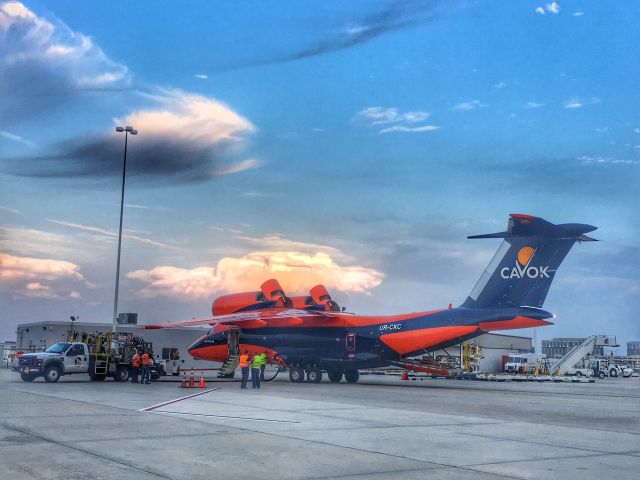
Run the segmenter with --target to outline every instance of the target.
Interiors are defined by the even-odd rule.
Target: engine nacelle
[[[263,283],[260,287],[264,296],[267,301],[275,302],[275,307],[284,308],[292,308],[293,304],[291,300],[286,296],[282,287],[276,279],[269,279]]]
[[[214,316],[229,314],[252,308],[268,308],[272,304],[266,300],[262,291],[257,292],[248,292],[225,295],[219,297],[215,299],[212,305],[212,312]]]
[[[338,304],[334,301],[332,299],[329,293],[324,285],[320,284],[315,286],[309,291],[311,298],[315,304],[324,306],[324,310],[328,311],[339,312],[340,308]]]

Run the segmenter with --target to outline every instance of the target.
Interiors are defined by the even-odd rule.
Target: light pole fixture
[[[118,239],[117,262],[115,288],[112,331],[115,334],[117,327],[118,305],[119,284],[122,230],[123,220],[124,198],[125,187],[126,169],[127,154],[128,134],[137,135],[138,131],[130,126],[120,127],[122,126],[117,126],[115,131],[120,133],[124,132],[125,134],[124,156],[123,167],[122,180],[121,201]]]

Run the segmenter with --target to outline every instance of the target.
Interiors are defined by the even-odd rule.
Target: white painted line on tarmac
[[[168,401],[137,410],[140,412],[150,411],[160,407],[175,403],[211,392],[221,388],[211,388],[213,389],[208,389],[204,391],[193,394]]]

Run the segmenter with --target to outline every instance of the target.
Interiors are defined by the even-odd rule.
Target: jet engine
[[[293,308],[298,309],[318,310],[340,312],[340,307],[336,302],[332,300],[326,288],[322,285],[317,285],[311,289],[308,296],[291,297],[293,304]]]

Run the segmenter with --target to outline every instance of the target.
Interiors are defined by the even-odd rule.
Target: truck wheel
[[[311,383],[321,383],[322,379],[322,372],[320,369],[314,368],[315,369],[310,369],[307,373],[307,381]]]
[[[118,382],[126,382],[129,380],[130,376],[130,372],[128,367],[124,366],[123,366],[118,367],[118,368],[113,376],[114,380]]]
[[[329,379],[332,383],[338,383],[342,380],[343,374],[343,372],[339,370],[327,370],[327,374]]]
[[[160,376],[159,373],[155,372],[151,372],[150,375],[151,380],[155,381],[159,380]]]
[[[598,377],[601,379],[604,379],[606,375],[603,371],[599,371],[598,373]]]
[[[34,381],[37,377],[38,376],[37,374],[33,374],[21,373],[21,379],[26,382],[30,382]]]
[[[610,369],[609,373],[610,377],[617,377],[618,375],[618,374],[617,370],[612,368],[613,369]]]
[[[576,371],[575,376],[579,378],[580,377],[582,377],[582,372],[580,371]]]
[[[106,377],[106,375],[91,375],[90,373],[90,380],[93,381],[103,381]]]
[[[302,383],[304,380],[304,372],[302,368],[297,367],[293,367],[290,369],[289,378],[290,376],[290,381],[294,383]]]
[[[56,365],[50,365],[45,368],[43,376],[47,383],[53,383],[57,382],[60,378],[61,374],[60,367]]]
[[[349,383],[356,383],[359,379],[359,371],[355,369],[351,370],[348,370],[344,373],[346,381]]]

